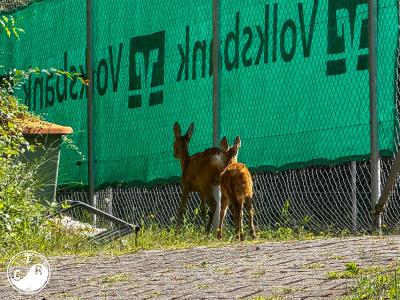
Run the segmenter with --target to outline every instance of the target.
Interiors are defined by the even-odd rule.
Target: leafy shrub
[[[36,200],[35,192],[37,188],[35,169],[19,161],[18,158],[4,158],[0,160],[0,249],[14,248],[17,244],[22,246],[31,238],[39,232],[45,220],[46,209]]]

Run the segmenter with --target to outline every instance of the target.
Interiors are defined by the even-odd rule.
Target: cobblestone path
[[[257,296],[272,297],[287,299],[335,299],[346,294],[354,282],[346,279],[330,280],[327,276],[328,271],[343,270],[346,262],[354,262],[363,267],[389,264],[400,258],[400,237],[360,237],[288,242],[268,242],[256,245],[242,245],[220,248],[199,248],[171,251],[142,251],[135,254],[113,257],[84,257],[66,256],[48,258],[52,268],[50,281],[46,288],[38,295],[29,297],[20,295],[9,286],[5,272],[0,272],[0,299],[148,299],[251,299]]]

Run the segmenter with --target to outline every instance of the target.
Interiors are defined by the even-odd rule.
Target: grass
[[[346,297],[342,298],[345,300],[355,300],[378,299],[391,299],[396,300],[400,299],[400,269],[398,263],[393,263],[387,266],[377,266],[359,267],[356,263],[352,262],[350,263],[346,263],[343,271],[331,271],[327,273],[328,278],[332,280],[339,279],[354,279],[354,286],[350,288],[349,293]]]
[[[48,224],[47,229],[40,231],[36,236],[23,237],[17,245],[11,245],[4,247],[0,247],[0,270],[6,268],[6,264],[13,255],[23,250],[30,250],[37,251],[47,256],[75,255],[80,256],[95,256],[99,255],[112,256],[134,253],[140,250],[169,250],[182,249],[202,246],[209,247],[213,247],[232,246],[246,244],[256,244],[268,241],[279,241],[310,240],[318,238],[324,238],[336,236],[332,233],[323,233],[317,234],[306,231],[302,227],[294,228],[281,227],[277,229],[269,229],[258,232],[258,238],[254,240],[247,236],[247,240],[243,242],[239,242],[236,238],[232,228],[228,226],[224,231],[224,238],[218,241],[212,233],[208,236],[204,234],[204,229],[196,226],[191,223],[186,221],[180,232],[177,232],[174,227],[162,227],[154,223],[147,226],[143,225],[138,237],[137,245],[135,245],[135,235],[131,234],[106,245],[97,245],[77,233],[72,233]]]
[[[249,299],[251,300],[277,300],[290,299],[290,294],[291,294],[296,291],[296,289],[288,288],[282,288],[284,289],[280,289],[272,291],[272,294],[268,296],[260,295],[259,295]]]
[[[101,278],[101,283],[106,283],[110,284],[119,282],[123,282],[127,280],[128,277],[127,274],[123,273],[118,273],[113,275],[107,276],[105,276]]]
[[[335,254],[330,257],[331,259],[340,260],[344,259],[345,257],[341,255],[337,255]]]
[[[359,267],[356,263],[352,262],[345,264],[345,270],[341,271],[329,271],[327,274],[328,279],[334,280],[337,279],[345,279],[358,278],[359,276],[363,276],[372,274],[376,274],[384,271],[383,267],[379,266],[371,266],[363,268]]]
[[[350,295],[343,299],[347,300],[352,299],[356,300],[373,299],[391,299],[396,300],[400,299],[400,269],[398,268],[388,267],[384,270],[379,272],[373,272],[368,275],[361,275],[356,278],[356,284],[351,290]]]
[[[208,284],[198,284],[197,287],[199,289],[206,289],[210,287],[212,285]]]
[[[256,271],[252,273],[251,274],[252,277],[256,278],[260,278],[266,274],[266,271],[264,270],[260,270]]]
[[[276,295],[270,296],[264,296],[260,295],[262,296],[257,296],[253,298],[249,299],[252,300],[281,300],[284,299],[280,296],[274,296]]]
[[[321,269],[325,267],[325,264],[321,263],[311,263],[304,266],[305,269],[315,269],[313,270]]]
[[[226,275],[232,275],[235,273],[229,268],[215,268],[214,271],[221,274]]]
[[[345,270],[341,271],[329,271],[327,274],[328,279],[334,280],[335,279],[347,279],[354,278],[361,273],[361,269],[357,266],[357,264],[350,262],[352,263],[346,263],[345,266]]]
[[[4,248],[0,248],[0,270],[5,268],[11,256],[22,250],[32,250],[40,252],[46,256],[75,255],[78,260],[88,256],[113,256],[134,253],[140,250],[152,250],[181,249],[201,246],[210,247],[249,245],[267,242],[276,242],[300,240],[311,240],[321,238],[330,238],[338,235],[328,232],[317,234],[306,231],[302,227],[294,228],[281,227],[277,229],[269,229],[258,232],[258,239],[254,240],[249,238],[242,243],[237,240],[233,231],[229,227],[224,230],[224,236],[222,240],[218,240],[212,235],[205,235],[204,230],[190,223],[186,222],[181,231],[177,232],[173,227],[161,227],[156,224],[142,227],[138,237],[137,246],[135,242],[135,235],[131,234],[106,245],[96,245],[83,236],[50,226],[35,236],[24,237],[19,244]],[[398,281],[400,270],[395,266],[390,266],[385,268],[381,266],[361,267],[354,262],[346,263],[343,270],[327,272],[327,277],[332,280],[339,279],[355,279],[355,285],[345,299],[400,299],[400,285]],[[123,273],[118,273],[113,275],[99,278],[102,283],[107,284],[126,281],[127,275]],[[257,296],[251,299],[258,300],[282,299],[293,291],[287,290],[276,292],[271,296]],[[203,268],[207,267],[207,262],[199,261],[198,263],[185,265],[186,269]],[[320,269],[326,266],[322,263],[311,263],[303,267],[307,269]],[[263,270],[257,269],[251,274],[253,278],[261,278],[267,273]],[[213,271],[229,276],[233,272],[226,268],[220,268]],[[344,256],[332,255],[331,259],[342,260]],[[207,285],[199,284],[197,289],[208,289]],[[150,298],[158,295],[150,295]]]

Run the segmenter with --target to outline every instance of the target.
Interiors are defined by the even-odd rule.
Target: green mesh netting
[[[232,141],[237,134],[242,138],[241,160],[253,168],[273,170],[316,164],[336,163],[369,155],[368,13],[367,0],[244,1],[225,1],[221,3],[221,102],[220,121],[221,133]],[[185,131],[192,121],[196,126],[189,152],[194,153],[212,145],[212,1],[116,1],[98,0],[93,3],[94,47],[94,95],[96,178],[97,186],[116,183],[158,182],[179,176],[180,168],[172,153],[172,124],[178,120]],[[5,68],[52,67],[85,73],[86,27],[85,0],[49,0],[36,2],[25,8],[11,13],[26,32],[20,39],[2,39],[0,62]],[[84,156],[64,144],[62,151],[59,183],[63,185],[87,184],[86,92],[82,84],[59,77],[31,76],[18,95],[32,110],[44,115],[48,121],[73,127],[74,133],[71,137]],[[384,155],[394,151],[395,104],[398,33],[398,13],[397,0],[379,1],[378,20],[378,100],[380,148]]]

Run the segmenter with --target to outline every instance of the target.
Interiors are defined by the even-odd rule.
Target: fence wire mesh
[[[256,225],[261,229],[285,226],[292,227],[301,226],[311,231],[332,230],[368,231],[371,227],[371,207],[370,166],[366,155],[369,149],[369,109],[367,72],[345,72],[341,75],[350,77],[342,88],[332,85],[329,76],[319,77],[303,58],[313,59],[325,73],[340,74],[341,62],[348,49],[337,49],[330,62],[326,63],[326,47],[308,46],[307,40],[322,40],[328,20],[320,15],[312,16],[317,2],[318,10],[328,10],[328,1],[312,1],[302,6],[288,2],[268,5],[253,1],[235,4],[230,1],[221,1],[221,31],[226,39],[222,44],[223,58],[221,76],[221,132],[231,140],[238,134],[242,139],[242,149],[238,159],[253,166],[255,218]],[[182,124],[196,123],[195,139],[190,146],[190,152],[194,153],[209,147],[212,134],[210,95],[212,90],[211,69],[211,50],[212,8],[210,4],[179,4],[179,14],[172,12],[164,18],[165,26],[174,26],[178,14],[187,28],[176,27],[170,34],[184,34],[193,51],[189,67],[185,67],[179,74],[183,83],[178,90],[167,82],[177,80],[175,70],[165,69],[165,94],[176,93],[182,98],[197,100],[182,102],[177,111],[167,106],[159,113],[181,118]],[[158,160],[172,164],[172,145],[159,140],[156,134],[168,125],[155,121],[161,116],[156,113],[152,119],[132,123],[129,113],[118,108],[113,101],[104,101],[96,109],[96,114],[109,116],[97,119],[95,132],[98,182],[124,182],[124,170],[142,170],[142,164],[148,164],[147,171],[158,175],[160,166],[139,156],[144,151],[158,156]],[[156,222],[166,226],[173,224],[181,195],[181,186],[177,183],[150,186],[104,186],[96,191],[96,207],[131,223]],[[109,11],[118,13],[125,8],[120,2],[99,1],[94,3],[96,29],[94,33],[95,49],[95,61],[100,62],[112,51],[117,60],[120,49],[117,45],[110,49],[115,40],[129,39],[125,27],[135,28],[139,32],[150,32],[159,30],[151,21],[151,10],[146,10],[145,2],[137,4],[137,9],[144,14],[142,19],[132,18],[123,26],[117,22],[101,22]],[[400,102],[399,75],[399,56],[397,55],[396,103],[394,110],[389,101],[379,101],[393,98],[389,87],[393,83],[391,69],[378,69],[379,104],[378,111],[385,112],[380,118],[380,143],[383,148],[381,164],[381,179],[383,184],[389,173],[400,142],[399,121]],[[347,68],[366,69],[367,46],[365,42],[367,5],[359,0],[354,7],[356,14],[355,29],[343,27],[343,44],[358,47],[355,57],[347,57]],[[400,187],[397,181],[383,216],[383,223],[387,231],[399,229]],[[282,169],[276,168],[256,169],[258,156],[269,156],[263,164],[277,167],[295,162],[299,155],[306,160],[323,152],[325,160],[302,166],[298,165]],[[398,20],[397,1],[391,1],[388,5],[380,5],[378,26],[385,27],[389,18]],[[88,192],[63,187],[58,194],[58,201],[73,200],[88,202]],[[188,219],[200,225],[199,196],[195,194],[189,198]],[[150,128],[146,140],[128,139],[120,150],[115,148],[115,138],[122,140],[131,133],[139,132],[143,127]],[[107,72],[99,72],[96,79],[95,95],[101,99]],[[0,10],[4,11],[14,9],[30,1],[0,1]],[[332,21],[337,29],[350,14],[346,7],[337,13]],[[394,59],[392,51],[380,51],[378,55],[378,66]],[[275,21],[280,11],[293,12],[299,19]],[[331,164],[342,153],[354,154],[354,158]],[[128,73],[130,66],[126,59],[120,65],[120,73]],[[189,87],[185,78],[203,78],[197,81],[195,89]],[[256,130],[242,124],[246,118],[259,125]],[[129,99],[131,106],[140,105],[134,92]],[[81,61],[84,52],[80,50],[68,54],[70,60],[76,54]],[[128,87],[130,78],[122,77],[118,84]],[[360,146],[365,155],[357,156],[351,151]],[[282,144],[289,133],[295,136],[290,144]],[[164,59],[179,62],[179,52],[174,55]],[[86,163],[77,166],[78,173],[85,173]],[[153,152],[153,145],[162,143],[161,152]],[[296,90],[286,82],[302,82]],[[151,88],[142,88],[143,95],[151,95]],[[61,166],[76,165],[75,158]],[[263,43],[275,44],[271,49],[263,48]],[[108,124],[125,124],[116,130]],[[252,81],[241,81],[241,76],[251,77]],[[378,44],[383,45],[387,42],[378,36]],[[315,106],[313,99],[326,99]],[[277,74],[272,80],[267,80],[269,73]],[[86,116],[77,116],[81,121],[86,122]],[[268,18],[269,26],[260,24]],[[112,100],[122,96],[117,92]],[[98,68],[109,68],[100,63]],[[192,37],[202,37],[196,42]],[[245,66],[238,71],[238,64]],[[395,151],[388,151],[393,144]],[[284,120],[282,114],[290,115]],[[334,98],[338,93],[344,96]],[[271,67],[262,69],[265,64]]]
[[[337,232],[343,230],[362,232],[366,232],[371,229],[370,174],[370,166],[368,162],[355,162],[335,166],[311,167],[298,170],[290,170],[279,172],[267,172],[253,174],[254,186],[255,223],[260,229],[275,229],[283,226],[292,228],[299,227],[312,231],[332,231]],[[166,226],[174,225],[175,217],[181,194],[180,184],[170,184],[151,187],[112,187],[96,192],[96,204],[98,208],[134,224],[142,222],[147,225],[157,223]],[[397,182],[383,216],[384,231],[393,232],[398,231],[400,220],[398,216],[400,209],[399,199],[400,188]],[[200,225],[201,219],[198,213],[200,200],[197,194],[192,194],[189,203],[187,220]],[[59,193],[58,200],[63,201],[72,199],[88,203],[88,194],[83,191],[76,191],[70,192],[64,191]],[[382,159],[382,179],[387,178],[393,159]],[[231,215],[227,213],[228,222],[232,223]]]
[[[0,11],[8,11],[16,9],[26,5],[30,3],[32,1],[30,0],[1,0],[0,3]]]

